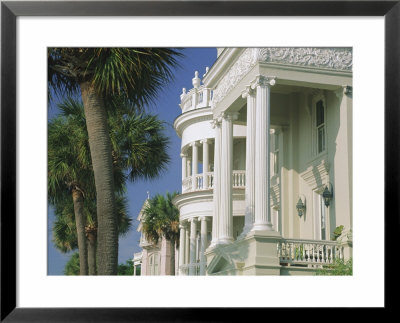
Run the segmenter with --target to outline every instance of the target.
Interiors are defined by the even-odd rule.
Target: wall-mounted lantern
[[[328,207],[330,206],[331,199],[333,198],[333,190],[332,185],[328,183],[328,184],[325,188],[322,195],[324,200],[325,206]]]
[[[298,216],[301,217],[305,212],[306,207],[305,202],[305,198],[302,196],[300,196],[298,201],[296,205],[297,213],[298,211]]]

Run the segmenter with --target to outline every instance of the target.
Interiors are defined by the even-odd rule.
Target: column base
[[[273,227],[271,223],[261,223],[259,224],[255,223],[251,229],[250,231],[274,231]]]
[[[234,242],[233,238],[224,238],[220,239],[217,241],[217,245],[225,245],[230,244]]]

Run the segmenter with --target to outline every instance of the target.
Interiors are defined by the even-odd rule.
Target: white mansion
[[[176,118],[174,126],[181,139],[182,177],[182,193],[173,200],[180,212],[180,246],[176,253],[176,275],[310,275],[323,264],[332,263],[335,258],[348,259],[352,254],[352,48],[220,48],[216,62],[200,80],[197,71],[192,81],[193,88],[187,92],[184,88],[180,97],[182,114]],[[148,257],[141,262],[149,261]]]

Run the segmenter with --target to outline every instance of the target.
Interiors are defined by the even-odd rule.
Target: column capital
[[[181,153],[180,156],[181,158],[188,157],[188,154],[186,153]]]
[[[257,86],[266,87],[270,87],[275,85],[276,83],[276,77],[272,76],[257,75],[255,79],[251,82],[251,89],[255,89]]]
[[[249,96],[254,95],[254,91],[251,87],[251,85],[248,86],[247,87],[246,85],[245,90],[242,91],[242,98],[247,98]]]
[[[353,89],[352,91],[352,86],[346,86],[348,85],[344,86],[344,94],[350,97],[352,97],[352,93]]]
[[[209,221],[209,217],[205,216],[201,216],[200,218],[199,216],[199,221]]]
[[[217,117],[213,119],[211,123],[212,127],[213,128],[217,128],[221,126],[221,117]]]
[[[222,118],[229,121],[233,121],[238,119],[239,113],[237,112],[225,112],[222,114]]]
[[[197,141],[193,141],[195,142],[191,142],[190,144],[192,147],[195,146],[199,146],[199,142]]]
[[[201,145],[202,144],[205,144],[210,143],[210,139],[204,139],[200,140]]]

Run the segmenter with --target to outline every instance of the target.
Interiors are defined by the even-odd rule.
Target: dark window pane
[[[319,128],[318,129],[318,153],[320,153],[325,150],[325,131],[323,126]]]
[[[322,124],[324,123],[324,108],[323,103],[322,101],[318,101],[316,108],[316,117],[317,115],[316,121],[316,125],[317,127]]]

